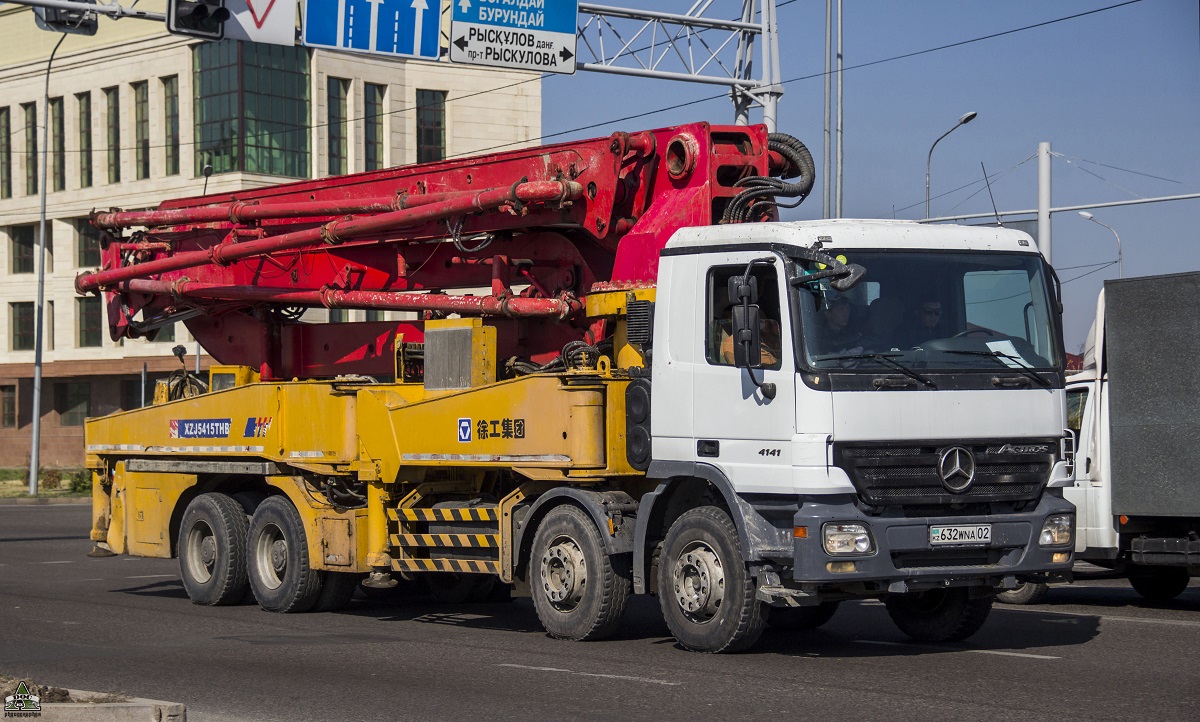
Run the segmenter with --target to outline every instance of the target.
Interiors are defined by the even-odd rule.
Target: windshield
[[[1060,366],[1059,333],[1041,257],[1034,254],[945,252],[858,251],[844,254],[849,262],[866,267],[866,277],[854,288],[841,294],[830,286],[830,279],[794,283],[801,318],[803,355],[809,368],[828,370],[862,370],[877,373],[893,361],[910,369],[939,371],[1025,369],[1056,370]],[[815,264],[798,259],[796,265],[799,276],[819,270]]]

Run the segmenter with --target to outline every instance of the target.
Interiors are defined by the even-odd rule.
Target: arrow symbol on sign
[[[454,45],[458,47],[461,50],[465,50],[469,44],[465,36],[464,36],[454,41]]]
[[[366,0],[371,6],[370,16],[369,41],[369,47],[372,51],[377,50],[377,36],[379,7],[385,0]]]
[[[573,57],[573,53],[569,51],[566,47],[563,47],[559,55],[564,62],[568,60]]]
[[[459,5],[460,8],[463,13],[468,13],[471,6],[470,0],[460,0]]]
[[[414,29],[413,55],[420,55],[423,20],[425,12],[428,8],[427,0],[413,0],[411,7],[415,10]]]

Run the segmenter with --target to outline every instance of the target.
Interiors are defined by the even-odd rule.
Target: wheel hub
[[[563,610],[569,610],[577,606],[583,597],[587,582],[586,563],[583,553],[574,541],[566,537],[555,540],[548,548],[541,560],[540,577],[546,597],[557,607]]]
[[[205,537],[200,544],[200,560],[206,568],[211,570],[215,562],[216,556],[216,543],[214,537],[210,535]]]
[[[270,554],[272,567],[277,574],[282,574],[286,568],[287,564],[287,544],[285,540],[280,539],[272,542]]]
[[[703,623],[709,621],[716,615],[723,600],[725,581],[720,559],[714,551],[704,544],[699,543],[686,550],[676,561],[673,571],[673,583],[675,598],[680,607],[689,618]]]

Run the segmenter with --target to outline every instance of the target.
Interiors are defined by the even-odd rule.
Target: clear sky
[[[991,182],[999,210],[1033,209],[1037,204],[1036,146],[1047,140],[1061,156],[1053,160],[1053,205],[1058,206],[1200,192],[1200,5],[1194,0],[1144,0],[1125,6],[969,44],[844,72],[843,216],[923,218],[925,158],[931,143],[969,110],[980,116],[941,142],[933,155],[933,216],[991,211],[986,189],[981,193],[982,161],[990,175],[1013,169]],[[937,47],[1116,5],[1121,0],[971,0],[844,0],[844,62],[847,67]],[[599,127],[558,136],[547,142],[703,120],[725,123],[732,120],[732,104],[726,98],[622,122],[615,119],[721,93],[719,87],[583,72],[571,76],[549,76],[543,83],[544,133],[553,134],[601,122]],[[819,76],[786,84],[777,128],[805,141],[821,166],[825,5],[821,0],[779,0],[782,78]],[[1117,230],[1123,243],[1125,276],[1200,270],[1200,203],[1199,199],[1095,210],[1094,215]],[[1116,260],[1116,242],[1109,230],[1069,212],[1053,215],[1053,261],[1064,281],[1067,350],[1077,351],[1085,340],[1102,280],[1117,277],[1116,264],[1071,281],[1094,268],[1073,268]],[[691,0],[620,0],[604,4],[685,13]],[[813,194],[789,219],[821,217],[820,178]],[[714,0],[709,16],[738,17],[741,0]],[[969,183],[969,188],[937,197]],[[580,60],[591,60],[581,47]]]

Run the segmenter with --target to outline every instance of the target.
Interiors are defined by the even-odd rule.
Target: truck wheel
[[[687,511],[672,524],[664,541],[659,568],[658,591],[664,619],[678,643],[690,650],[711,653],[736,652],[746,650],[756,642],[765,627],[767,616],[765,605],[756,599],[756,583],[742,559],[736,528],[727,514],[717,507],[707,506]]]
[[[285,613],[309,611],[314,606],[322,590],[321,572],[312,568],[309,560],[306,535],[301,517],[288,499],[282,496],[273,496],[260,503],[250,522],[247,547],[247,566],[251,589],[260,606],[269,611]]]
[[[800,631],[817,629],[829,621],[837,612],[840,602],[825,602],[815,606],[803,607],[769,607],[768,625],[776,629]]]
[[[183,585],[192,603],[206,605],[224,605],[237,604],[243,599],[248,585],[246,556],[247,520],[239,504],[227,496],[215,493],[206,493],[198,496],[190,502],[181,521],[177,544]]]
[[[1047,584],[1041,583],[1026,582],[1018,584],[1016,588],[999,593],[995,598],[1004,604],[1029,605],[1041,603],[1047,594],[1049,588]]]
[[[631,565],[627,555],[608,556],[595,524],[587,514],[574,506],[564,505],[551,510],[539,525],[533,541],[529,570],[532,599],[539,619],[548,633],[557,638],[583,641],[603,639],[616,632],[625,609],[631,588]]]
[[[948,589],[936,589],[924,592],[889,596],[884,600],[887,610],[893,621],[902,632],[914,640],[922,642],[937,642],[960,641],[971,636],[980,629],[990,613],[994,596],[970,598],[968,588],[952,588]]]
[[[1156,602],[1163,602],[1171,600],[1182,594],[1189,584],[1190,576],[1185,567],[1151,567],[1139,566],[1131,569],[1129,581],[1134,590],[1145,599]]]
[[[338,611],[344,609],[349,605],[363,575],[356,573],[332,572],[325,572],[320,594],[312,607],[312,611],[322,612],[331,611]]]

